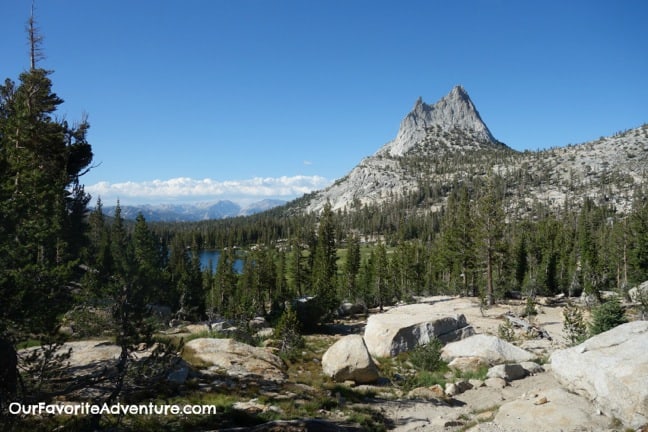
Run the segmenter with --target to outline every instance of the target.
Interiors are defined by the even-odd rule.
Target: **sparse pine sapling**
[[[571,302],[570,302],[563,308],[563,332],[570,345],[576,345],[587,339],[588,335],[587,326],[584,317],[580,308]]]
[[[287,307],[279,319],[274,331],[274,338],[279,341],[279,351],[281,355],[292,356],[295,350],[304,346],[304,340],[300,330],[300,323],[294,310],[292,307]]]

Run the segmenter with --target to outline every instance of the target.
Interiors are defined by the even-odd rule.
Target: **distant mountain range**
[[[132,206],[126,205],[121,205],[122,218],[129,220],[134,220],[140,212],[148,222],[157,222],[161,221],[170,222],[188,222],[250,215],[268,210],[287,203],[281,200],[267,199],[243,207],[235,202],[227,200],[222,200],[217,202],[190,204],[165,204]],[[104,213],[109,216],[114,216],[115,206],[104,207]]]

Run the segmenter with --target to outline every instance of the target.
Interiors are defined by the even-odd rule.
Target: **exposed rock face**
[[[578,346],[554,352],[551,357],[551,370],[559,382],[569,390],[584,395],[595,403],[601,411],[612,417],[618,418],[625,424],[635,428],[648,424],[648,359],[646,355],[648,347],[648,321],[634,321],[617,327],[593,337]]]
[[[648,280],[635,287],[629,290],[628,294],[630,298],[633,302],[639,302],[643,299],[648,299]]]
[[[411,149],[418,143],[425,138],[429,130],[433,127],[438,126],[445,131],[450,131],[454,129],[461,129],[470,133],[475,139],[484,141],[497,142],[481,118],[473,103],[464,88],[460,86],[455,86],[450,93],[431,106],[424,103],[421,97],[417,100],[412,110],[402,121],[396,138],[381,149],[378,154],[388,154],[392,156],[401,156]]]
[[[107,341],[75,341],[73,342],[67,342],[61,346],[58,353],[64,353],[71,349],[68,361],[71,368],[84,368],[108,362],[116,361],[122,352],[120,347]]]
[[[441,358],[445,361],[450,362],[459,357],[481,357],[492,365],[510,362],[518,362],[531,361],[536,357],[533,354],[494,336],[480,334],[469,337],[460,341],[447,344],[442,351]]]
[[[362,336],[358,335],[348,335],[335,342],[325,353],[322,358],[322,365],[324,373],[339,382],[350,380],[360,384],[373,383],[378,379],[379,375],[377,368],[370,355]]]
[[[199,338],[190,341],[184,346],[183,357],[191,366],[201,369],[203,373],[223,373],[235,377],[252,377],[274,382],[283,382],[286,378],[285,367],[281,359],[264,348],[258,348],[230,339]]]
[[[423,304],[414,304],[393,308],[385,313],[369,316],[365,330],[364,339],[369,351],[373,356],[380,357],[394,356],[398,354],[412,349],[419,345],[424,345],[437,338],[445,342],[462,338],[472,334],[472,328],[469,327],[463,314],[442,314],[431,305]]]
[[[499,409],[492,423],[482,423],[474,431],[498,431],[502,432],[527,431],[541,432],[607,430],[609,426],[609,419],[602,416],[597,416],[594,410],[583,399],[560,388],[555,388],[538,395],[533,394],[505,404]]]

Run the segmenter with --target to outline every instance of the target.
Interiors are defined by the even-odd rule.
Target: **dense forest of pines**
[[[118,206],[114,218],[105,218],[100,199],[92,212],[80,180],[94,157],[86,136],[89,126],[85,119],[73,126],[54,115],[62,100],[52,92],[51,74],[32,61],[32,68],[20,75],[18,84],[8,78],[0,88],[0,360],[0,410],[6,409],[6,401],[20,397],[36,401],[53,395],[18,374],[16,366],[16,347],[30,338],[52,343],[68,311],[102,307],[112,312],[107,324],[124,350],[109,400],[115,400],[124,385],[129,353],[137,343],[150,341],[152,330],[147,321],[147,306],[168,306],[177,319],[195,321],[223,317],[242,320],[261,315],[277,320],[293,298],[315,295],[323,312],[332,312],[343,300],[380,308],[418,295],[445,294],[480,296],[489,304],[516,290],[528,296],[591,293],[596,297],[601,290],[621,291],[648,279],[648,201],[646,188],[636,188],[633,211],[622,215],[611,207],[587,198],[581,206],[568,202],[557,212],[538,204],[519,219],[512,219],[509,210],[511,186],[495,174],[487,174],[462,183],[424,185],[419,192],[376,207],[351,202],[347,210],[334,212],[328,205],[321,214],[299,214],[299,200],[289,206],[248,217],[183,224],[148,224],[142,215],[132,224],[123,220]],[[202,270],[197,252],[208,247],[222,250],[216,272]],[[435,212],[424,209],[425,194],[447,195],[446,206]],[[38,38],[31,27],[32,60],[37,59]],[[233,265],[238,258],[244,261],[242,272],[236,272]]]
[[[251,252],[241,255],[256,264],[244,266],[243,274],[233,275],[232,279],[253,280],[267,287],[265,291],[256,287],[246,287],[257,298],[269,303],[279,292],[284,299],[316,292],[318,244],[332,242],[337,254],[335,278],[331,286],[338,301],[361,302],[370,307],[426,294],[450,294],[484,296],[488,302],[516,291],[528,295],[580,295],[583,291],[595,295],[604,290],[626,290],[635,284],[648,279],[648,210],[645,189],[636,189],[635,206],[631,214],[618,214],[613,207],[598,204],[592,199],[585,199],[582,205],[567,203],[557,212],[538,204],[522,219],[511,219],[504,179],[493,175],[450,186],[446,205],[439,212],[425,212],[412,206],[410,196],[376,207],[358,205],[350,210],[334,212],[328,208],[320,215],[285,215],[290,211],[284,208],[249,217],[181,224],[155,224],[152,228],[157,237],[178,247],[230,249],[234,246]],[[221,290],[220,282],[205,274],[203,293]],[[243,295],[246,285],[238,285],[239,295]],[[331,227],[325,230],[327,239],[322,239],[322,226]]]

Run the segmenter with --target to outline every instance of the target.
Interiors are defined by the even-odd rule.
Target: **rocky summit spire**
[[[445,96],[433,105],[426,105],[420,97],[416,102],[413,109],[402,121],[396,138],[381,149],[378,153],[387,153],[393,156],[399,156],[405,153],[425,137],[431,127],[438,126],[445,131],[456,129],[462,129],[478,140],[497,142],[483,121],[465,89],[458,84]]]

